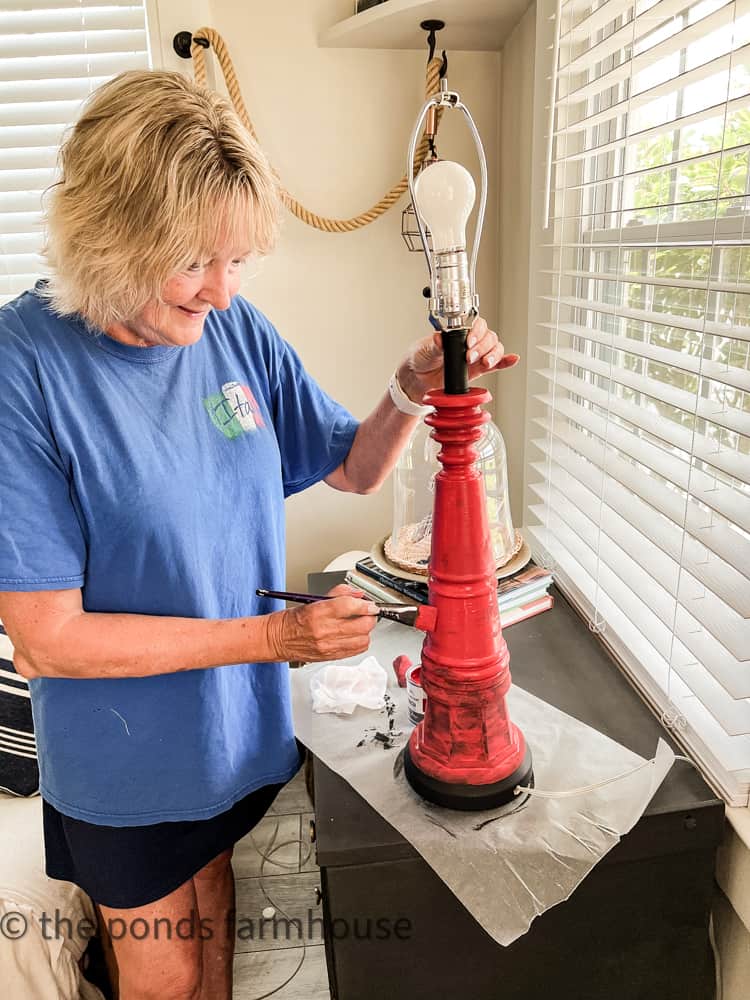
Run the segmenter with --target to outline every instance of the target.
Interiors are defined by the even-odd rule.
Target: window
[[[144,2],[121,0],[3,0],[0,16],[0,305],[31,286],[43,272],[42,248],[42,193],[54,180],[57,150],[65,128],[73,122],[84,98],[108,78],[124,70],[149,67],[149,59]]]
[[[748,804],[750,776],[750,0],[609,0],[601,3],[566,0],[560,10],[549,230],[537,283],[545,308],[535,376],[535,411],[527,471],[527,528],[536,556],[556,569],[558,578],[675,733],[693,751],[718,790],[734,805]]]

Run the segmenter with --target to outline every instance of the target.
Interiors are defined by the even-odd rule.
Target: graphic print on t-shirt
[[[222,385],[221,392],[209,396],[203,399],[203,404],[215,427],[229,439],[234,439],[244,434],[265,427],[259,406],[251,390],[237,381],[231,381]]]

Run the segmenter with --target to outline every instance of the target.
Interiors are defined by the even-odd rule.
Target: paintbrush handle
[[[292,602],[307,604],[316,602],[322,600],[328,600],[332,599],[332,595],[316,595],[305,593],[289,592],[260,589],[256,589],[256,596],[276,598]],[[385,602],[374,600],[370,602],[383,609],[398,611],[409,611],[416,612],[417,606],[415,605]]]
[[[276,591],[263,589],[256,589],[256,596],[276,598],[293,602],[306,604],[313,603],[318,601],[332,599],[327,595],[315,595],[307,593],[303,593]]]

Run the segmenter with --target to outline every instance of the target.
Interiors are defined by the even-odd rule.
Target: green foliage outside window
[[[745,224],[750,206],[749,151],[750,137],[750,109],[743,108],[692,126],[666,133],[630,149],[631,170],[657,168],[626,182],[623,194],[623,241],[633,242],[639,226],[659,226],[659,245],[585,250],[581,268],[596,274],[612,274],[612,281],[583,281],[579,296],[665,316],[663,323],[597,313],[597,327],[613,334],[699,358],[749,371],[748,342],[730,336],[733,325],[750,326],[750,246],[721,244],[721,220],[735,220],[734,239],[745,236]],[[595,357],[687,393],[715,399],[718,407],[750,414],[750,394],[731,386],[725,387],[700,375],[630,353],[582,340],[578,348],[594,353]],[[611,384],[610,392],[691,429],[697,418],[696,432],[714,441],[718,447],[750,455],[750,437],[694,416],[692,412],[618,384]],[[727,325],[727,338],[670,324],[669,316]],[[689,246],[693,240],[684,223],[702,223],[714,245]],[[710,287],[723,284],[749,288],[745,291]],[[669,284],[638,282],[639,277],[661,280]],[[684,286],[690,283],[709,283],[709,289]],[[663,246],[668,236],[678,245]],[[597,378],[600,385],[607,387],[607,379]]]

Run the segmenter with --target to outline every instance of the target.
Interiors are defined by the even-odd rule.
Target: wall
[[[727,809],[728,819],[726,824],[724,841],[720,850],[717,862],[717,879],[719,886],[713,912],[715,939],[720,959],[721,1000],[746,1000],[750,991],[750,809]]]
[[[256,1],[242,5],[222,0],[178,6],[171,0],[159,2],[159,25],[169,66],[184,71],[187,64],[169,54],[174,32],[210,24],[227,40],[247,107],[262,144],[287,188],[309,208],[321,214],[347,218],[371,206],[403,175],[409,134],[424,97],[425,51],[322,49],[316,44],[319,30],[353,13],[351,0],[290,0],[276,4]],[[279,247],[242,291],[266,312],[301,355],[306,366],[330,394],[362,419],[378,401],[398,360],[412,341],[428,332],[422,289],[427,280],[424,256],[408,253],[400,236],[402,202],[375,223],[350,235],[330,235],[308,228],[286,213]],[[369,498],[338,494],[322,484],[288,501],[288,587],[301,590],[308,570],[321,568],[331,557],[349,548],[368,548],[391,529],[391,485]],[[498,53],[450,53],[450,79],[472,111],[485,144],[492,186],[478,270],[483,313],[495,328],[498,320],[497,200],[500,57]],[[475,163],[473,145],[457,114],[446,116],[440,152]]]

